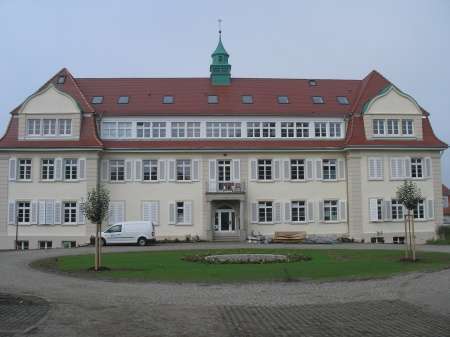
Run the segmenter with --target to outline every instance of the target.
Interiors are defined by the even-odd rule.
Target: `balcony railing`
[[[207,186],[207,191],[210,193],[244,193],[245,191],[245,186],[244,182],[209,182]]]

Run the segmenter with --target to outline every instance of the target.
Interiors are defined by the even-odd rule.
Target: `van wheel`
[[[101,240],[102,242],[102,246],[106,246],[107,244],[106,245],[106,240],[102,238]]]
[[[137,245],[141,246],[145,246],[147,243],[147,242],[146,238],[142,237],[140,237],[137,242]]]

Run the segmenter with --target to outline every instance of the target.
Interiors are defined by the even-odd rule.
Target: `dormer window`
[[[243,95],[241,99],[242,99],[242,103],[245,104],[252,104],[253,102],[253,96],[251,95]]]
[[[59,76],[57,80],[57,84],[64,84],[65,82],[65,80],[66,76],[62,75],[60,76]]]
[[[39,136],[41,132],[41,123],[40,125],[41,120],[39,119],[28,119],[27,122],[27,135],[32,136]]]
[[[91,100],[91,103],[94,104],[99,104],[103,103],[103,96],[93,96]]]
[[[311,80],[308,81],[310,87],[311,86],[316,86],[317,84],[316,80],[311,79]]]
[[[289,103],[289,99],[288,96],[278,96],[277,99],[278,103],[281,104],[287,104]]]
[[[173,104],[174,102],[174,96],[166,95],[167,96],[163,96],[163,104]]]
[[[120,104],[128,104],[129,102],[129,96],[119,96],[117,103]]]
[[[324,100],[322,96],[312,96],[312,100],[314,104],[324,104]]]
[[[209,95],[208,98],[208,104],[218,104],[219,100],[219,97],[216,95]]]
[[[46,136],[52,136],[56,135],[56,119],[44,119],[43,122],[43,135]]]
[[[348,105],[349,103],[349,101],[347,97],[345,96],[337,96],[337,102],[342,105]]]

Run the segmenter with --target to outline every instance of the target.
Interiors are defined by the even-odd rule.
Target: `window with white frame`
[[[53,159],[43,159],[42,162],[42,168],[41,170],[42,174],[41,179],[44,180],[54,180],[55,178],[55,160]]]
[[[276,137],[276,123],[274,122],[247,122],[247,137],[252,138],[271,138]]]
[[[385,204],[383,199],[381,198],[369,198],[369,213],[370,221],[374,222],[383,221],[384,217],[384,208]]]
[[[58,131],[60,136],[70,136],[72,133],[71,123],[71,119],[59,119],[58,122]]]
[[[30,159],[19,159],[18,162],[18,180],[28,181],[31,180],[32,160]]]
[[[291,181],[292,180],[304,180],[305,178],[305,163],[304,159],[291,159],[290,164]]]
[[[273,221],[273,202],[271,201],[259,201],[258,204],[258,222],[261,223],[272,223]]]
[[[17,204],[17,220],[18,224],[30,224],[31,220],[31,203],[28,201],[19,201]]]
[[[77,222],[77,202],[75,201],[64,201],[63,204],[64,224],[76,224]]]
[[[329,136],[335,138],[340,138],[341,136],[341,123],[337,122],[330,122],[329,125]]]
[[[132,122],[118,122],[118,137],[121,138],[131,138],[132,136]]]
[[[143,180],[146,181],[157,181],[158,179],[158,161],[156,160],[143,160]]]
[[[384,203],[383,199],[377,199],[377,219],[378,221],[382,221],[383,219],[383,211]]]
[[[125,161],[123,160],[110,160],[109,164],[110,168],[110,180],[113,181],[124,181],[125,177]]]
[[[325,208],[323,209],[324,215],[324,221],[337,221],[338,219],[338,201],[336,200],[324,200],[323,207]]]
[[[153,122],[152,125],[152,132],[153,138],[165,138],[166,136],[166,122]]]
[[[373,158],[369,158],[368,161],[368,179],[371,180],[383,180],[383,158],[379,158],[375,157]]]
[[[184,223],[185,221],[185,203],[182,201],[178,202],[176,202],[176,223]]]
[[[391,209],[392,219],[395,220],[402,220],[404,216],[403,211],[403,206],[399,200],[393,199],[391,201]]]
[[[409,119],[405,119],[403,120],[402,121],[402,134],[405,135],[409,135],[407,136],[413,135],[413,120]]]
[[[424,200],[420,200],[416,205],[413,211],[414,219],[425,219],[425,205]]]
[[[272,160],[270,159],[258,159],[257,164],[258,180],[272,180]]]
[[[334,159],[323,159],[322,162],[323,180],[336,180],[337,178],[336,160]]]
[[[199,138],[200,136],[200,122],[187,122],[186,125],[186,134],[187,138]]]
[[[292,201],[291,204],[291,218],[292,222],[305,222],[306,220],[306,205],[305,201]]]
[[[105,138],[116,138],[117,136],[117,122],[106,122],[106,121],[102,123],[102,136]]]
[[[315,137],[326,137],[327,135],[326,127],[327,123],[325,122],[316,122],[314,123],[315,131]]]
[[[241,137],[242,133],[241,128],[241,122],[206,122],[206,137],[211,138],[234,138]]]
[[[385,126],[384,122],[386,122],[382,119],[375,119],[372,121],[373,127],[373,134],[376,135],[384,135],[385,133]]]
[[[28,119],[27,122],[27,135],[30,136],[40,136],[41,132],[41,120],[39,119]]]
[[[171,137],[176,138],[185,138],[186,136],[185,130],[186,128],[186,123],[184,122],[172,122],[171,125]]]
[[[387,134],[390,135],[399,135],[399,120],[397,119],[388,119],[387,122]]]
[[[281,137],[286,138],[305,138],[309,137],[309,123],[307,122],[281,122]]]
[[[27,240],[20,240],[16,241],[17,248],[20,250],[28,250],[29,248],[29,241]]]
[[[191,160],[187,159],[178,159],[180,160],[176,160],[176,165],[177,181],[187,181],[191,180]]]
[[[44,119],[43,122],[43,135],[46,136],[55,136],[56,134],[56,119]]]
[[[64,176],[65,180],[76,180],[78,177],[78,160],[76,159],[64,159]]]
[[[38,243],[38,248],[41,249],[51,249],[52,247],[52,241],[43,240],[39,240]]]
[[[423,178],[423,159],[421,158],[411,158],[411,177],[414,178]]]
[[[152,134],[152,127],[151,122],[137,122],[136,125],[136,137],[139,138],[151,138]]]

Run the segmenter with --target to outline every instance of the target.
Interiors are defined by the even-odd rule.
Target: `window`
[[[93,96],[91,99],[91,103],[94,104],[99,104],[103,103],[103,96]]]
[[[52,241],[46,241],[40,240],[39,242],[38,240],[38,245],[39,249],[51,249],[52,247]]]
[[[171,125],[171,136],[175,138],[184,138],[185,136],[185,122],[172,122]]]
[[[40,122],[42,122],[38,119],[28,119],[27,122],[27,134],[30,136],[39,136],[41,132]]]
[[[371,237],[371,243],[375,244],[378,243],[384,244],[385,242],[384,237]]]
[[[282,122],[281,125],[281,137],[286,138],[292,138],[296,137],[301,138],[305,138],[309,137],[309,123],[307,122]]]
[[[411,158],[411,177],[414,178],[423,178],[423,159],[421,158]]]
[[[290,161],[291,173],[291,179],[294,180],[304,180],[305,178],[305,164],[303,159],[294,159]]]
[[[314,123],[315,129],[315,137],[326,137],[326,124],[328,123],[322,122],[316,122]]]
[[[211,138],[232,138],[241,137],[241,122],[206,122],[206,137]]]
[[[136,132],[136,136],[139,138],[150,138],[151,136],[152,129],[151,126],[151,122],[137,122],[136,127],[137,127]]]
[[[348,105],[349,103],[349,101],[347,97],[345,96],[337,96],[337,102],[342,105]]]
[[[103,122],[102,125],[102,136],[105,138],[116,138],[117,136],[117,123],[115,122]]]
[[[336,172],[336,160],[334,159],[323,159],[325,160],[322,160],[323,180],[336,180],[337,177]]]
[[[157,181],[158,179],[158,173],[157,175],[158,169],[158,161],[156,160],[143,160],[143,180],[146,181]]]
[[[390,135],[398,135],[399,133],[399,120],[395,119],[388,119],[387,122],[387,134]]]
[[[317,81],[312,79],[308,81],[310,87],[311,86],[316,86],[317,85]]]
[[[152,134],[154,138],[165,138],[166,136],[166,122],[153,122],[152,125]]]
[[[402,134],[405,135],[413,135],[413,120],[409,120],[409,119],[407,120],[402,120]]]
[[[30,159],[19,159],[18,163],[19,165],[18,180],[31,180],[32,160]]]
[[[208,95],[208,104],[218,104],[219,100],[219,97],[216,95]]]
[[[252,104],[253,102],[253,96],[249,95],[244,95],[240,98],[242,99],[242,103],[245,104]]]
[[[324,221],[337,221],[338,219],[338,201],[336,200],[325,200],[324,203]]]
[[[329,125],[329,133],[330,137],[340,138],[341,136],[341,123],[337,122],[330,122]]]
[[[424,200],[422,200],[418,202],[413,211],[414,219],[425,219],[425,213]]]
[[[128,104],[129,102],[129,96],[119,96],[117,103],[120,104]]]
[[[397,200],[393,199],[391,202],[391,206],[392,218],[394,220],[402,220],[403,218],[403,205]]]
[[[385,134],[384,121],[383,119],[375,119],[371,122],[373,123],[373,134],[376,135],[383,135]]]
[[[383,165],[383,158],[369,158],[368,161],[368,179],[371,180],[383,180],[383,172],[384,174]]]
[[[115,225],[111,227],[107,230],[105,231],[108,233],[120,233],[122,230],[122,225]]]
[[[173,104],[174,102],[174,96],[172,96],[166,95],[168,96],[163,96],[163,104]]]
[[[305,222],[306,220],[306,212],[305,201],[292,201],[291,204],[291,216],[292,222]]]
[[[383,199],[381,198],[369,198],[369,217],[371,222],[376,222],[383,221],[384,217],[384,206],[385,204]]]
[[[125,161],[123,160],[110,160],[110,180],[113,181],[124,181],[125,169]]]
[[[377,220],[382,221],[383,219],[383,199],[377,199]]]
[[[27,240],[19,240],[16,242],[16,246],[17,246],[19,250],[28,250],[29,248],[29,241]]]
[[[78,166],[77,159],[64,159],[64,176],[65,180],[76,180],[78,176]]]
[[[323,104],[324,102],[324,100],[322,96],[312,96],[312,100],[314,104]]]
[[[289,103],[289,99],[288,96],[278,96],[277,99],[278,103],[281,104],[287,104]]]
[[[258,222],[261,223],[272,223],[273,215],[273,203],[270,201],[262,201],[258,202]]]
[[[132,122],[118,122],[118,137],[121,138],[131,138],[132,136]]]
[[[186,181],[191,180],[191,160],[176,160],[177,180],[180,181]]]
[[[31,205],[29,201],[19,201],[17,205],[17,220],[18,224],[30,224],[31,218]]]
[[[55,176],[55,160],[53,159],[43,159],[42,162],[42,180],[54,180]]]
[[[60,75],[62,76],[59,76],[57,80],[57,84],[64,84],[65,82],[65,78],[67,78],[63,75]]]
[[[258,180],[272,180],[272,160],[268,159],[261,159],[257,161],[258,175]]]
[[[65,224],[76,224],[77,222],[77,203],[73,201],[68,201],[63,203],[64,225]]]
[[[65,248],[76,248],[76,241],[62,241],[62,247]]]
[[[398,236],[400,237],[394,236],[393,239],[393,244],[404,244],[405,242],[405,237],[403,236]]]
[[[46,136],[52,136],[56,135],[56,119],[44,119],[43,122],[43,135]]]
[[[247,137],[254,138],[261,138],[259,137],[268,138],[274,138],[276,135],[276,123],[274,122],[247,122]]]
[[[185,217],[185,213],[184,202],[176,202],[176,223],[184,223]]]
[[[58,122],[59,135],[64,136],[70,136],[71,134],[71,120],[69,119],[59,119]]]
[[[186,134],[188,138],[199,138],[200,136],[200,122],[187,122],[187,125]]]

